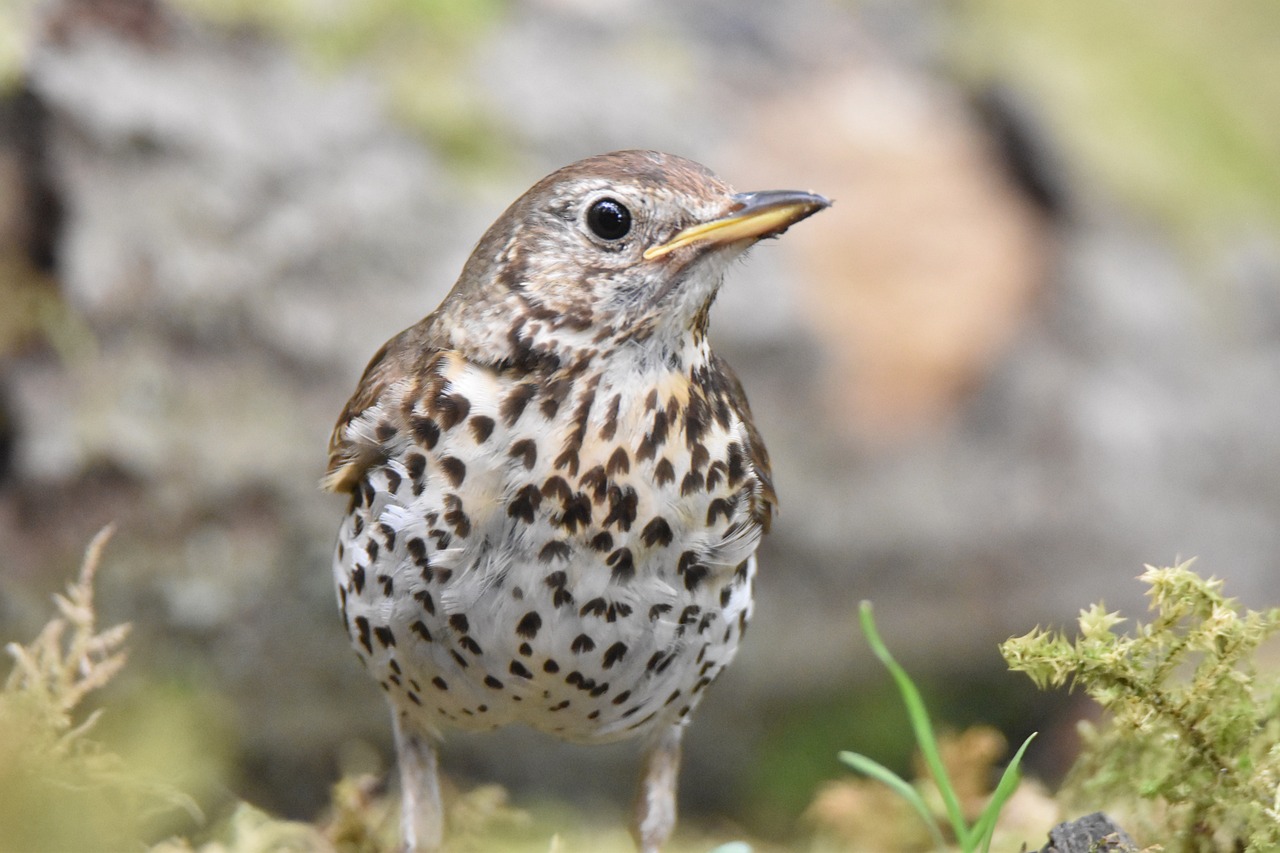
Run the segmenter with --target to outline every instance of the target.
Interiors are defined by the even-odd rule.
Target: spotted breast
[[[393,701],[423,727],[485,729],[517,721],[577,742],[615,740],[688,715],[706,687],[732,658],[750,617],[754,552],[769,520],[772,492],[764,446],[750,428],[745,400],[727,367],[701,344],[678,372],[613,375],[593,360],[541,376],[477,366],[454,351],[432,353],[425,381],[402,383],[347,428],[376,438],[387,458],[365,470],[340,533],[334,567],[343,615],[357,650]]]

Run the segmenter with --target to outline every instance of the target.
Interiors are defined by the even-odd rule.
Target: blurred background
[[[820,781],[842,775],[834,753],[850,747],[902,768],[912,748],[896,695],[855,629],[857,601],[872,598],[886,641],[921,682],[942,725],[995,724],[1011,739],[1042,731],[1027,760],[1050,784],[1071,761],[1073,722],[1088,710],[1066,693],[1043,695],[1004,668],[996,644],[1039,625],[1066,625],[1090,602],[1141,612],[1141,567],[1190,557],[1253,608],[1280,603],[1280,25],[1273,0],[1051,3],[1016,0],[812,0],[685,3],[680,0],[373,0],[6,0],[0,7],[0,638],[24,640],[38,629],[92,534],[110,520],[119,524],[98,583],[104,623],[134,622],[131,664],[108,692],[102,735],[129,757],[173,776],[213,814],[237,795],[285,816],[313,819],[341,772],[386,769],[392,753],[383,698],[351,654],[333,605],[329,560],[342,502],[318,491],[328,433],[368,358],[385,339],[435,308],[483,229],[533,181],[573,159],[617,148],[652,147],[699,159],[739,189],[808,188],[836,199],[834,207],[736,267],[715,308],[712,339],[740,374],[773,457],[783,512],[763,547],[754,626],[736,663],[706,700],[689,733],[681,800],[690,819],[787,840]],[[621,821],[635,772],[634,747],[571,748],[522,732],[448,741],[444,765],[460,786],[501,781],[522,802],[554,796]]]

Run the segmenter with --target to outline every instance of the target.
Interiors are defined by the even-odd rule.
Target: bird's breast
[[[495,371],[449,355],[437,364],[439,379],[422,398],[400,402],[406,425],[388,447],[386,463],[370,469],[343,527],[335,568],[345,615],[361,658],[386,674],[383,687],[431,724],[486,728],[518,720],[572,739],[603,740],[634,734],[661,720],[689,713],[704,688],[733,655],[749,614],[753,555],[762,532],[750,506],[759,482],[748,458],[743,417],[684,372],[640,373],[589,365],[536,379]]]

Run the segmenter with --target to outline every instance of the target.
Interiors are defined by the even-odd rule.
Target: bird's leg
[[[675,826],[677,809],[676,797],[683,729],[683,722],[669,725],[652,741],[645,755],[631,829],[632,834],[640,853],[656,853],[669,838]]]
[[[407,730],[397,714],[393,714],[395,737],[402,792],[402,812],[401,821],[404,853],[433,853],[441,849],[444,819],[439,782],[436,750],[430,736]]]

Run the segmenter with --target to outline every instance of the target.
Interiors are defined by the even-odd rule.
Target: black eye
[[[594,234],[603,239],[612,241],[623,238],[631,230],[631,215],[626,206],[612,198],[602,198],[593,203],[587,213],[586,220],[588,226]]]

